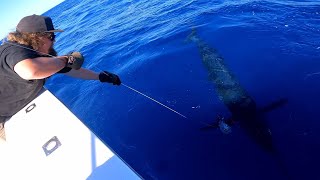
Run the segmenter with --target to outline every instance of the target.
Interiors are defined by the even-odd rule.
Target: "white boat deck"
[[[14,116],[5,124],[6,142],[0,142],[0,179],[8,180],[25,179],[88,179],[141,179],[133,170],[122,161],[89,130],[85,125],[48,91],[44,91],[41,95]]]

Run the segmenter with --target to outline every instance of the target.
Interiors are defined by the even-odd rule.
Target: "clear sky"
[[[1,6],[0,15],[0,40],[4,38],[9,32],[14,31],[16,26],[20,20],[22,18],[29,15],[35,14],[40,15],[64,1],[65,0],[0,0],[0,8]]]

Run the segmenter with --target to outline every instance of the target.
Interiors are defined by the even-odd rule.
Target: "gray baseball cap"
[[[54,29],[53,22],[52,24],[52,20],[50,17],[37,15],[30,15],[32,16],[27,16],[21,19],[16,28],[16,31],[19,32],[35,33],[38,32],[63,32],[63,30],[59,29]]]

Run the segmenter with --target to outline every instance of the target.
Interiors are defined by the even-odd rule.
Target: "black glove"
[[[84,61],[84,57],[82,56],[80,52],[73,52],[67,55],[68,58],[66,63],[66,67],[69,67],[76,70],[80,69]]]
[[[121,84],[121,80],[120,80],[119,76],[118,76],[115,74],[105,71],[104,71],[99,74],[99,79],[102,83],[103,82],[113,83],[113,85],[119,85]]]

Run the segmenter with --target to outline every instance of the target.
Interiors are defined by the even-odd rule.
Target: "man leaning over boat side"
[[[0,47],[0,121],[0,138],[5,140],[4,124],[12,116],[19,111],[36,97],[42,89],[46,79],[47,78],[57,73],[63,73],[72,77],[88,80],[100,80],[100,82],[107,82],[116,85],[120,85],[122,80],[115,74],[105,71],[98,73],[92,71],[81,67],[84,60],[83,56],[77,52],[62,56],[57,56],[57,52],[54,50],[53,46],[55,42],[55,33],[59,32],[63,32],[63,30],[55,29],[51,18],[49,17],[37,15],[32,15],[22,18],[16,27],[16,31],[9,33],[6,40]]]

